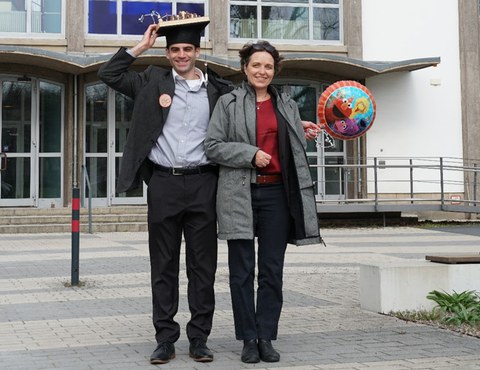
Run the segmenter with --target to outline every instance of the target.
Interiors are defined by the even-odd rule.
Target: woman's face
[[[251,55],[248,64],[245,65],[244,70],[248,80],[249,84],[256,90],[264,90],[268,87],[271,82],[273,78],[275,73],[274,68],[274,59],[268,52],[264,51],[257,51]]]

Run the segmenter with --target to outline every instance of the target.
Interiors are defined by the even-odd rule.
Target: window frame
[[[32,27],[32,3],[36,0],[25,0],[26,14],[26,32],[19,32],[15,31],[9,32],[4,32],[0,31],[0,37],[10,39],[15,38],[50,39],[54,39],[65,38],[66,32],[66,0],[60,0],[61,4],[60,27],[60,33],[33,32],[31,31]]]
[[[308,34],[308,39],[278,39],[267,37],[268,40],[276,44],[305,45],[305,43],[319,45],[344,45],[344,24],[343,20],[344,4],[344,0],[338,0],[339,4],[330,4],[317,2],[313,0],[297,1],[293,0],[287,1],[277,0],[268,1],[256,0],[231,0],[228,5],[227,20],[231,23],[231,5],[242,6],[247,6],[256,7],[257,36],[256,39],[264,39],[262,32],[262,7],[303,7],[308,9],[308,23],[309,27]],[[338,9],[339,13],[339,40],[319,40],[313,38],[313,20],[314,9],[323,9],[321,8],[332,9]],[[252,40],[252,38],[235,38],[231,36],[230,28],[227,29],[229,43],[244,43]]]

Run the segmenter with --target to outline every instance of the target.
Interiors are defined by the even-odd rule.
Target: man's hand
[[[130,49],[130,53],[134,56],[137,57],[152,47],[153,47],[158,36],[157,32],[157,25],[155,24],[151,24],[147,29],[144,34],[141,41],[135,46],[134,47]]]
[[[305,134],[305,138],[308,140],[312,140],[316,138],[320,132],[321,128],[320,126],[310,121],[301,121]]]

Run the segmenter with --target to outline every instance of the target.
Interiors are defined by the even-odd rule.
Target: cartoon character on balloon
[[[320,126],[323,129],[332,137],[343,140],[351,140],[361,136],[369,129],[370,129],[375,118],[376,110],[376,105],[373,97],[369,90],[361,84],[355,81],[339,81],[329,86],[321,95],[318,104],[318,115]]]

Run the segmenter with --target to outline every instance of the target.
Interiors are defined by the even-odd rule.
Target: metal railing
[[[316,183],[319,195],[317,199],[317,208],[320,213],[409,211],[439,211],[473,213],[480,213],[479,179],[480,161],[471,161],[458,158],[384,158],[374,157],[361,161],[364,163],[330,164],[311,165],[312,168],[321,167],[323,173],[338,173],[338,179],[326,179]],[[341,194],[336,197],[324,195],[329,183],[338,181],[337,188],[341,189]]]
[[[91,186],[89,177],[88,172],[85,165],[81,165],[82,174],[82,178],[86,188],[88,191],[88,198],[87,196],[88,202],[88,233],[92,234],[93,233],[92,228],[92,203],[91,190]],[[81,202],[83,208],[84,206],[85,194],[82,194],[81,198]]]

